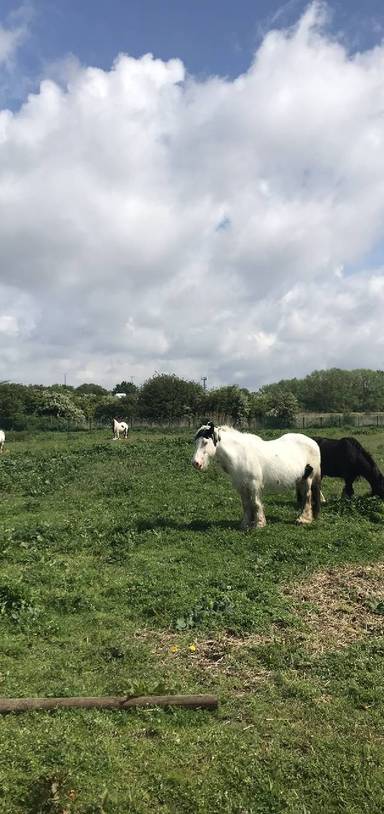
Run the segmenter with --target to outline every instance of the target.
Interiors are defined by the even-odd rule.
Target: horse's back
[[[265,486],[274,491],[279,491],[292,487],[301,479],[306,476],[306,469],[309,465],[317,476],[320,472],[320,452],[317,444],[305,435],[297,433],[287,433],[279,438],[265,442],[262,452],[263,456],[263,478]]]
[[[279,438],[267,443],[275,444],[276,446],[280,446],[284,449],[289,447],[295,450],[301,451],[305,454],[310,454],[311,458],[320,459],[320,454],[318,444],[310,437],[300,433],[286,433]]]
[[[321,467],[323,476],[338,477],[346,478],[349,477],[356,477],[361,474],[365,474],[367,467],[370,469],[377,466],[369,452],[362,446],[358,440],[353,437],[343,437],[339,439],[331,439],[324,437],[317,437],[313,439],[318,443],[321,453]]]

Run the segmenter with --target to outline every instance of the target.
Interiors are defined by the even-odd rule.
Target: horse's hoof
[[[296,521],[296,525],[307,525],[311,524],[312,520],[307,518],[299,517]]]

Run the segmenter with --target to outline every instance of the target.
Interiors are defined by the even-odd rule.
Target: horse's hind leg
[[[303,498],[302,511],[300,515],[297,519],[297,524],[302,525],[310,524],[313,520],[312,497],[312,478],[306,477],[308,478],[303,478],[300,482],[300,489],[302,489],[303,494]]]

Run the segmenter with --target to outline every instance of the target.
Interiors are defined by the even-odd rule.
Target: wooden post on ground
[[[112,696],[100,697],[77,697],[27,698],[0,698],[0,714],[38,710],[51,710],[61,708],[109,709],[126,710],[131,708],[155,706],[164,707],[175,707],[213,709],[218,708],[218,700],[216,696],[210,695],[179,695],[155,696],[138,696],[116,697]]]

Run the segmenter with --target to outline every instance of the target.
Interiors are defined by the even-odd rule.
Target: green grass
[[[0,694],[6,696],[216,692],[221,700],[218,712],[142,710],[135,712],[65,711],[3,716],[0,720],[0,811],[9,814],[33,813],[210,812],[313,814],[324,812],[383,812],[384,637],[376,626],[337,650],[332,643],[320,650],[312,646],[309,626],[289,587],[320,570],[381,561],[383,549],[384,502],[367,497],[368,484],[358,483],[357,496],[349,505],[339,499],[343,483],[326,479],[323,487],[328,501],[318,522],[307,528],[296,527],[293,495],[266,497],[267,528],[246,534],[239,530],[240,500],[225,477],[212,466],[203,476],[189,466],[193,448],[189,434],[140,432],[113,444],[105,432],[14,436],[0,460],[1,532],[0,561]],[[367,431],[358,436],[384,469],[383,434]],[[383,602],[376,597],[368,612],[381,615]]]

